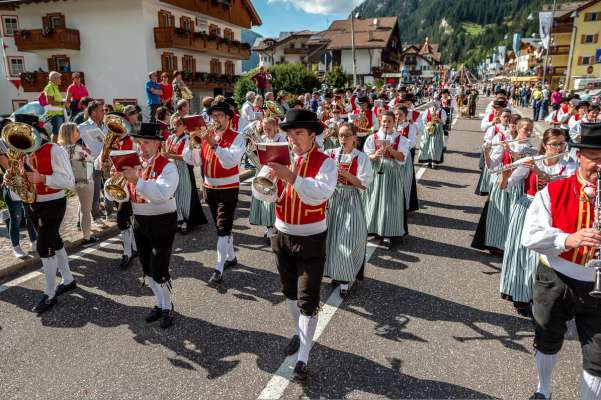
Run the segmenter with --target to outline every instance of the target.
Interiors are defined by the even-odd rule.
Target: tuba
[[[284,112],[282,108],[274,101],[268,100],[267,102],[266,100],[264,107],[266,112],[265,113],[265,117],[270,118],[268,117],[275,118],[283,118],[285,113]]]
[[[35,202],[36,196],[35,185],[30,182],[21,172],[25,165],[25,156],[37,150],[41,144],[41,136],[33,127],[24,123],[15,122],[7,124],[3,129],[1,135],[2,139],[7,146],[9,150],[7,155],[9,163],[7,172],[10,172],[11,177],[7,184],[24,202],[30,204]]]
[[[111,114],[105,116],[104,121],[108,130],[103,142],[103,147],[100,158],[103,166],[102,172],[105,179],[110,178],[110,170],[111,166],[109,162],[109,157],[112,146],[126,135],[132,131],[131,125],[126,120],[119,116]]]

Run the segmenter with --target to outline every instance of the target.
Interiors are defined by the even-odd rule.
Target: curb
[[[40,267],[41,262],[39,256],[31,257],[4,268],[0,268],[0,281],[5,281],[24,271],[33,270]],[[116,225],[116,224],[99,231],[97,234],[101,242],[120,233]],[[83,238],[72,242],[69,241],[65,241],[65,248],[68,254],[70,255],[83,249],[85,247],[82,246]],[[249,170],[246,170],[240,174],[240,181],[243,181],[252,177],[255,173],[254,168]]]

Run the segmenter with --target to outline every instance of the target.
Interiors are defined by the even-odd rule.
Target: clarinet
[[[596,257],[585,264],[587,268],[594,268],[596,269],[594,286],[592,291],[588,294],[595,298],[601,298],[601,247],[597,247],[596,252]],[[596,191],[594,213],[594,221],[593,226],[597,231],[601,230],[601,226],[599,222],[601,211],[601,169],[597,169],[596,186]]]

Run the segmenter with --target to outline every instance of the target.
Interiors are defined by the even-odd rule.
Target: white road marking
[[[104,248],[109,246],[121,242],[116,235],[104,241],[97,245],[86,248],[73,255],[70,255],[69,258],[70,263],[73,261],[84,258],[85,254],[89,254],[98,249]],[[0,293],[1,293],[13,287],[17,286],[26,282],[30,280],[43,275],[43,269],[41,268],[37,270],[0,285]]]

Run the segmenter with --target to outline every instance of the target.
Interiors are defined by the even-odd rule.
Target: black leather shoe
[[[233,260],[226,260],[224,264],[224,269],[226,268],[230,268],[237,265],[238,264],[236,256]]]
[[[308,376],[308,370],[307,366],[304,362],[300,361],[298,361],[295,366],[293,373],[293,380],[303,382],[307,380]]]
[[[552,396],[546,397],[544,394],[537,392],[535,394],[528,399],[533,400],[538,400],[536,399],[545,400],[550,400]]]
[[[131,262],[131,257],[129,257],[125,255],[123,255],[119,264],[118,268],[123,270],[128,268]]]
[[[171,309],[169,310],[162,310],[162,314],[161,318],[160,327],[162,329],[166,329],[173,325],[173,310]]]
[[[285,354],[288,356],[295,354],[299,349],[300,347],[300,339],[298,335],[294,335],[288,345],[286,346],[285,350]]]
[[[61,283],[56,289],[56,296],[59,296],[69,291],[74,290],[77,286],[76,282],[75,280],[70,283],[65,285],[66,284]]]
[[[383,238],[382,241],[382,246],[386,248],[386,250],[390,250],[392,246],[392,243],[390,238]]]
[[[43,294],[40,299],[37,305],[33,307],[32,311],[41,314],[47,311],[53,307],[57,302],[56,296],[55,296],[51,299],[45,294]]]
[[[150,313],[146,316],[145,320],[149,323],[154,322],[160,319],[162,315],[162,310],[159,306],[154,306]]]
[[[349,293],[349,289],[345,289],[341,288],[340,291],[340,296],[342,299],[346,299],[348,297]]]
[[[222,273],[217,270],[215,270],[211,276],[209,280],[209,284],[216,285],[218,285],[222,283],[223,281]]]

